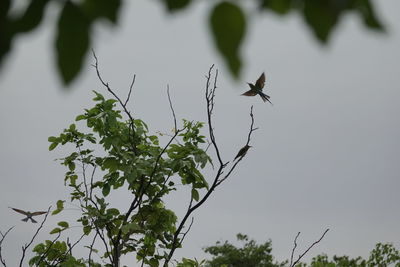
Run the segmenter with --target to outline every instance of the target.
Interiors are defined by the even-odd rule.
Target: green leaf
[[[153,258],[152,257],[149,261],[149,265],[152,267],[158,267],[159,265],[159,261],[157,259]]]
[[[58,143],[51,143],[49,147],[49,151],[51,151],[55,149],[57,147]]]
[[[85,17],[80,8],[70,1],[66,1],[58,22],[58,28],[56,40],[56,45],[57,63],[61,77],[63,82],[67,85],[73,80],[80,71],[84,57],[88,49],[90,41],[89,33],[91,20],[90,22],[87,17]]]
[[[223,2],[218,4],[217,4],[211,12],[210,23],[212,34],[215,43],[219,51],[228,65],[230,72],[238,79],[241,68],[240,47],[246,32],[246,19],[242,9],[235,4],[228,2]]]
[[[118,161],[114,158],[106,158],[103,163],[102,168],[105,169],[109,169],[110,171],[111,172],[116,171],[118,167]]]
[[[68,222],[64,221],[60,221],[62,222],[58,222],[58,225],[63,228],[68,228],[69,226]]]
[[[61,212],[64,208],[64,201],[60,200],[58,200],[56,204],[57,208],[52,213],[52,215],[55,215]]]
[[[306,21],[313,31],[318,40],[324,43],[327,42],[331,32],[336,24],[340,13],[343,10],[339,8],[337,9],[332,6],[337,2],[333,1],[323,1],[309,0],[305,0],[304,3],[304,10],[303,10]]]
[[[166,5],[168,10],[171,12],[177,11],[181,9],[185,8],[190,4],[191,0],[164,0],[164,2]]]
[[[86,115],[80,114],[82,115],[78,115],[75,119],[75,121],[78,121],[86,119]]]
[[[123,225],[121,229],[124,234],[131,233],[135,231],[137,231],[141,229],[139,225],[136,223],[128,223],[130,224]]]
[[[49,138],[48,136],[48,141],[51,142],[58,142],[58,138],[54,136],[50,136]]]
[[[83,227],[83,231],[85,235],[89,235],[92,229],[91,226],[88,225]]]
[[[58,228],[55,228],[49,233],[52,234],[58,233],[62,231],[61,229],[57,227]]]
[[[49,0],[31,0],[24,14],[13,23],[12,27],[12,31],[16,33],[27,32],[31,31],[32,30],[38,26],[42,20],[44,12],[44,10]]]
[[[192,199],[194,199],[196,201],[200,200],[199,199],[199,194],[197,190],[193,188],[191,191]]]
[[[109,20],[111,22],[115,24],[116,23],[118,18],[118,14],[121,4],[121,0],[85,0],[82,6],[82,8],[87,16],[91,17],[93,21],[94,20],[98,18],[105,18]]]
[[[370,28],[378,30],[384,30],[383,24],[381,23],[375,13],[374,9],[370,0],[359,0],[355,2],[358,10],[361,14],[363,18],[365,25]]]
[[[261,7],[267,9],[267,8],[270,9],[276,13],[282,15],[286,14],[290,11],[292,4],[292,0],[263,0],[262,3]]]
[[[103,195],[106,196],[110,193],[110,185],[107,183],[103,185],[102,192]]]
[[[75,163],[73,162],[69,162],[68,165],[68,167],[70,171],[74,171],[75,169]]]
[[[107,214],[114,216],[116,216],[120,214],[119,210],[115,208],[109,208],[111,209],[107,209]]]

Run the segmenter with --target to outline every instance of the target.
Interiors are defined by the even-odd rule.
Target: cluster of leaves
[[[237,240],[244,244],[242,247],[237,247],[227,241],[223,242],[225,243],[218,242],[213,246],[206,247],[204,251],[212,255],[214,257],[212,259],[206,262],[205,267],[246,267],[250,266],[259,267],[285,267],[286,262],[282,263],[274,262],[274,258],[271,253],[272,251],[272,244],[270,240],[263,244],[259,245],[253,240],[249,240],[248,236],[241,234],[237,234]]]
[[[57,241],[53,242],[47,239],[45,242],[38,245],[34,248],[33,252],[37,254],[37,255],[30,259],[29,264],[31,266],[47,267],[48,266],[73,267],[71,266],[79,267],[83,267],[87,266],[83,259],[77,259],[70,254],[68,250],[69,250],[66,242],[62,241]],[[92,262],[90,266],[97,267],[101,266]]]
[[[218,242],[213,246],[206,247],[204,251],[212,255],[212,259],[205,262],[199,262],[196,260],[190,260],[186,259],[178,266],[183,267],[246,267],[250,266],[255,267],[281,267],[288,266],[288,261],[280,262],[274,262],[272,254],[272,245],[270,240],[259,246],[254,240],[249,240],[246,235],[238,234],[236,239],[244,245],[238,247],[226,241],[224,243]],[[305,263],[298,263],[294,267],[377,267],[390,267],[388,266],[400,267],[400,252],[391,244],[378,243],[371,252],[368,259],[364,259],[360,257],[354,258],[347,256],[333,256],[331,260],[326,254],[319,255],[313,258],[309,264]]]
[[[295,266],[298,267],[377,267],[375,266],[384,267],[392,266],[396,267],[400,267],[400,252],[391,244],[387,243],[385,244],[381,243],[377,243],[374,249],[370,253],[369,259],[364,259],[360,257],[355,258],[351,258],[348,256],[334,256],[330,260],[326,254],[316,256],[312,260],[310,264],[301,263]]]
[[[84,59],[90,46],[93,24],[100,19],[105,19],[113,24],[117,22],[122,4],[122,0],[82,0],[78,1],[32,0],[24,12],[18,15],[11,15],[11,0],[1,0],[0,5],[0,65],[2,60],[12,47],[12,43],[18,34],[33,31],[42,21],[45,9],[51,1],[63,5],[58,20],[58,25],[56,35],[56,54],[59,72],[63,81],[67,85],[79,74]],[[375,13],[371,0],[253,0],[258,9],[273,12],[280,15],[284,15],[293,12],[299,12],[313,32],[317,39],[323,43],[327,42],[333,30],[345,12],[351,12],[360,15],[368,29],[383,30],[382,24]],[[239,77],[242,64],[240,48],[247,31],[247,17],[244,8],[236,1],[225,1],[213,2],[210,10],[209,21],[212,37],[217,48],[228,66],[231,73],[235,78]],[[195,0],[161,0],[169,12],[173,13],[177,11],[186,10]]]
[[[81,132],[73,123],[58,136],[49,137],[51,151],[59,145],[73,144],[74,152],[61,159],[61,163],[66,166],[68,170],[65,175],[65,182],[71,189],[71,201],[78,204],[82,212],[77,221],[83,226],[83,236],[92,236],[94,242],[98,237],[104,248],[103,261],[107,260],[113,266],[117,266],[121,255],[133,252],[138,260],[149,266],[159,266],[160,262],[170,257],[168,252],[181,245],[177,230],[177,218],[174,212],[165,207],[164,197],[176,190],[176,184],[180,183],[191,188],[190,203],[198,201],[201,189],[208,190],[208,183],[198,169],[203,168],[212,160],[201,147],[206,139],[200,133],[203,123],[183,120],[183,129],[176,130],[166,147],[160,147],[158,136],[149,134],[148,126],[140,119],[136,119],[124,121],[121,112],[115,108],[117,100],[104,98],[100,93],[95,92],[96,105],[83,114],[76,117],[76,121],[85,121],[90,133]],[[60,264],[69,261],[73,255],[65,256],[65,243],[55,243],[48,240],[36,246],[33,252],[37,254],[31,261],[39,259],[47,264],[54,262],[54,255],[60,255],[56,260]],[[119,190],[129,191],[131,198],[124,207],[119,206],[111,207],[109,196],[120,192]],[[68,229],[69,223],[60,221],[59,226],[50,233],[59,234]],[[64,202],[60,200],[53,214],[61,212],[64,207]],[[91,254],[94,250],[93,245],[89,249]],[[51,250],[45,249],[52,243]],[[78,260],[81,262],[90,261],[90,256],[88,260]],[[127,210],[126,214],[120,211]]]

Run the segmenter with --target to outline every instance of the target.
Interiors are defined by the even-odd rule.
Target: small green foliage
[[[63,228],[68,228],[69,226],[68,222],[64,221],[60,221],[62,222],[58,222],[58,225]]]
[[[55,228],[50,231],[50,234],[54,234],[59,233],[63,230],[62,229],[58,227]]]
[[[64,208],[64,202],[66,201],[58,200],[56,204],[56,208],[52,213],[52,215],[55,215],[61,212]]]
[[[39,244],[34,247],[33,251],[37,256],[32,257],[29,262],[29,266],[35,266],[46,267],[50,266],[71,267],[86,267],[84,259],[77,259],[71,255],[68,251],[68,247],[66,242],[62,241],[53,241],[47,240],[43,243]],[[98,264],[93,262],[92,266],[101,266]]]
[[[270,240],[258,246],[254,240],[250,240],[247,236],[242,234],[237,234],[237,240],[243,243],[243,247],[237,247],[226,241],[223,243],[217,242],[216,245],[204,248],[204,251],[212,255],[213,257],[212,259],[206,262],[206,267],[218,267],[225,266],[246,267],[250,266],[259,267],[284,267],[286,264],[286,262],[281,263],[275,262],[273,257],[271,253],[272,251],[272,245]]]
[[[183,258],[182,257],[182,261],[177,264],[176,267],[202,267],[205,262],[205,260],[200,261],[200,263],[197,259],[191,260],[193,259]]]
[[[313,258],[310,264],[302,263],[297,264],[296,267],[356,267],[387,267],[391,266],[396,267],[400,267],[400,252],[391,244],[387,244],[377,243],[374,249],[372,250],[368,259],[364,259],[360,257],[352,258],[348,256],[333,256],[331,260],[326,254],[319,255]]]

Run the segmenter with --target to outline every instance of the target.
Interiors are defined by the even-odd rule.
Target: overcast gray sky
[[[400,18],[398,14],[400,2],[396,0],[374,1],[378,13],[388,28],[387,35],[367,31],[356,15],[346,15],[337,27],[328,46],[318,44],[298,15],[280,17],[270,14],[253,18],[242,50],[246,66],[239,82],[233,81],[211,42],[206,22],[208,9],[206,3],[195,4],[187,11],[170,17],[157,1],[142,1],[126,2],[119,26],[112,31],[107,27],[97,27],[94,45],[104,78],[121,94],[126,94],[133,74],[137,76],[131,107],[136,115],[148,123],[152,131],[169,131],[173,126],[166,95],[166,85],[169,83],[177,117],[205,121],[204,76],[213,63],[220,70],[215,115],[215,131],[225,160],[230,160],[244,143],[249,125],[249,109],[253,104],[257,128],[252,140],[253,147],[232,176],[195,215],[195,224],[176,256],[204,258],[202,248],[219,240],[233,240],[237,232],[245,233],[261,242],[271,238],[273,242],[273,254],[280,260],[288,259],[294,236],[301,230],[300,249],[317,239],[326,227],[331,229],[327,236],[308,256],[323,253],[366,257],[376,242],[392,242],[400,248],[399,206],[400,140],[400,89]],[[106,94],[100,85],[91,66],[92,58],[88,56],[81,76],[67,92],[57,78],[53,60],[54,20],[57,14],[52,10],[39,30],[19,38],[0,75],[0,197],[1,231],[16,225],[6,241],[4,252],[10,264],[21,254],[20,247],[34,233],[35,225],[23,223],[19,215],[9,210],[8,205],[28,210],[45,209],[67,195],[63,182],[64,169],[54,159],[65,154],[61,149],[49,153],[47,137],[61,133],[83,109],[91,106],[92,89]],[[261,99],[240,96],[247,88],[246,82],[255,80],[263,70],[267,76],[266,90],[275,106],[263,103]],[[48,237],[46,233],[60,218],[73,217],[76,211],[69,210],[59,217],[53,216],[39,239]],[[128,201],[121,196],[116,202],[125,210]],[[170,201],[171,207],[178,206],[182,199],[176,198]]]

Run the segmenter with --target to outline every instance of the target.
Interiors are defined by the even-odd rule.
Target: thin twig
[[[46,214],[40,225],[33,236],[29,243],[24,245],[22,248],[22,255],[21,257],[19,266],[21,267],[24,259],[25,257],[26,250],[28,249],[33,242],[36,237],[40,231],[42,229],[45,222],[51,209],[51,205],[48,209]]]
[[[291,255],[290,260],[290,266],[292,266],[294,253],[297,247],[297,240],[300,234],[300,233],[299,231],[294,240],[294,244]]]
[[[251,121],[250,128],[248,133],[247,140],[245,146],[248,146],[251,140],[252,133],[258,129],[259,128],[254,128],[254,121],[255,123],[253,111],[253,106],[251,106],[250,113]],[[216,183],[219,185],[227,179],[236,167],[240,161],[244,158],[245,155],[239,157],[239,159],[235,161],[235,162],[230,169],[226,175]]]
[[[14,226],[10,227],[4,234],[0,231],[1,238],[0,241],[0,261],[4,267],[6,267],[7,266],[5,260],[2,256],[2,245],[4,240],[8,234],[14,227]]]
[[[172,103],[169,90],[169,85],[167,85],[167,94],[170,107],[170,108],[172,112],[174,123],[174,133],[177,129],[177,122],[175,113]]]
[[[92,265],[92,258],[91,260],[93,250],[94,244],[98,235],[97,231],[93,238],[92,242],[89,248],[90,249],[89,253],[88,258],[89,267]]]
[[[183,234],[182,238],[180,240],[180,244],[181,246],[186,236],[190,230],[194,222],[194,217],[192,217],[191,222],[188,228],[188,230],[184,233]]]
[[[131,84],[129,88],[129,92],[126,100],[124,104],[125,107],[129,101],[133,87],[134,83],[135,83],[136,75],[135,73],[134,76],[132,80]]]
[[[172,242],[170,251],[164,262],[163,266],[167,267],[175,251],[180,244],[179,240],[179,236],[190,215],[206,201],[219,184],[220,178],[223,173],[223,171],[227,164],[223,162],[216,140],[212,123],[212,114],[214,109],[215,101],[215,93],[217,86],[218,69],[216,72],[213,86],[211,88],[211,76],[214,65],[212,65],[209,70],[208,74],[206,77],[206,83],[205,94],[207,109],[207,113],[208,127],[211,143],[215,150],[218,158],[219,166],[215,175],[213,182],[207,191],[201,199],[193,206],[190,205],[190,207],[185,214],[182,219],[174,234]],[[224,178],[226,179],[231,172]],[[253,127],[250,128],[253,129]]]
[[[100,73],[98,65],[98,60],[96,55],[94,51],[92,50],[93,55],[95,59],[95,64],[92,65],[95,67],[98,78],[103,85],[107,90],[109,92],[113,95],[115,99],[119,102],[123,109],[126,115],[128,116],[130,124],[129,131],[133,131],[129,133],[132,138],[131,143],[131,147],[134,154],[137,154],[137,151],[134,138],[135,134],[134,120],[130,112],[126,107],[127,101],[123,102],[122,101],[118,96],[111,88],[108,83],[104,81]],[[135,78],[133,80],[130,88],[132,88]]]
[[[292,259],[290,267],[294,267],[308,252],[313,246],[317,244],[323,239],[325,235],[329,230],[329,229],[330,228],[326,229],[320,238],[309,246],[301,255],[299,255],[297,260],[292,263]],[[294,242],[295,246],[292,252],[291,259],[293,258],[293,254],[296,246],[297,246],[296,242],[298,237],[300,233],[301,232],[299,232],[296,237]]]

